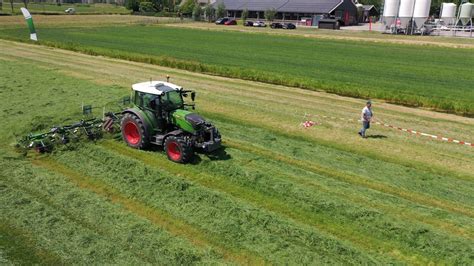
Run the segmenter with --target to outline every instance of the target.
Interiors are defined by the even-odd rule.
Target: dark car
[[[273,29],[283,28],[283,24],[282,23],[274,22],[276,23],[271,23],[270,27]]]
[[[244,26],[248,26],[252,27],[254,24],[254,22],[252,21],[246,21],[244,24]]]
[[[231,19],[226,17],[224,18],[220,18],[215,21],[215,24],[219,25],[223,25],[229,20]]]
[[[292,23],[284,23],[283,25],[283,29],[296,29],[296,26]]]
[[[224,24],[225,25],[237,25],[237,21],[233,19],[229,19],[231,20],[227,20]]]

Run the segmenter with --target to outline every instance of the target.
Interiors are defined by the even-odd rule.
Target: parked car
[[[250,27],[254,26],[254,22],[252,21],[246,21],[244,24],[244,26],[250,26]]]
[[[73,8],[67,8],[65,11],[65,13],[70,14],[75,14],[75,9]]]
[[[268,26],[264,23],[266,22],[261,21],[257,21],[253,23],[253,26],[256,27],[265,27]]]
[[[292,23],[284,23],[283,25],[283,29],[296,29],[296,26]]]
[[[231,20],[227,20],[224,24],[225,25],[237,25],[237,21],[233,19],[229,19]]]
[[[225,18],[220,18],[215,21],[215,24],[218,25],[224,25],[226,21],[227,23],[227,21],[231,19],[227,17],[223,17]]]
[[[283,28],[283,24],[282,23],[274,22],[275,23],[271,23],[270,27],[273,29]]]

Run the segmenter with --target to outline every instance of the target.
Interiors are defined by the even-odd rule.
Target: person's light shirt
[[[371,119],[373,115],[371,109],[369,107],[365,106],[362,110],[361,116],[361,120],[367,122],[369,122]]]

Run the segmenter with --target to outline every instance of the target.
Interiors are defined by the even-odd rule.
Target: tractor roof
[[[183,88],[174,84],[162,81],[146,81],[148,82],[137,83],[132,85],[132,90],[157,95],[161,95],[169,91],[181,90]]]

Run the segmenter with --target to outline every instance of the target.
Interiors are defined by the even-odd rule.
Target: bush
[[[141,2],[140,5],[140,11],[143,12],[154,12],[157,10],[154,7],[152,2]]]
[[[201,8],[197,3],[194,7],[192,14],[193,20],[198,21],[202,20],[201,19],[202,8],[201,10]]]

